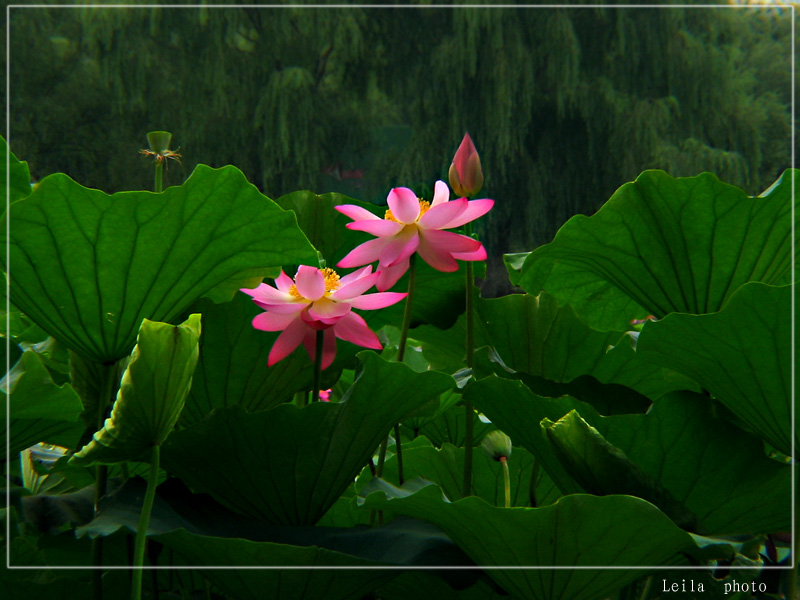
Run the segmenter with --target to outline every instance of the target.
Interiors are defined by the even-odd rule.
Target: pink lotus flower
[[[378,277],[369,266],[342,277],[330,268],[320,269],[300,265],[294,281],[282,271],[275,281],[276,287],[263,283],[254,289],[240,289],[245,293],[253,297],[255,304],[267,311],[256,316],[252,322],[254,328],[266,331],[281,331],[270,352],[267,366],[271,366],[292,353],[302,342],[310,357],[314,360],[316,343],[316,331],[324,330],[322,369],[328,368],[335,358],[337,337],[363,347],[379,350],[382,346],[376,335],[367,325],[363,318],[350,309],[354,308],[368,310],[384,308],[402,300],[407,294],[389,292],[369,294],[363,293],[374,285]]]
[[[481,190],[483,183],[483,177],[479,155],[468,133],[466,133],[455,155],[449,170],[449,180],[454,192],[458,195],[468,197],[476,194]]]
[[[485,214],[492,208],[494,201],[489,199],[469,201],[464,197],[449,202],[449,189],[443,181],[436,181],[433,203],[419,199],[412,190],[402,187],[391,189],[387,199],[389,208],[382,219],[363,208],[353,205],[339,205],[334,208],[355,221],[346,225],[349,229],[366,232],[378,237],[358,246],[339,262],[337,266],[348,268],[379,261],[377,289],[382,292],[392,287],[409,267],[409,259],[415,252],[434,269],[444,272],[453,272],[459,268],[456,260],[475,261],[485,260],[488,255],[480,242],[466,236],[442,230],[459,227]]]

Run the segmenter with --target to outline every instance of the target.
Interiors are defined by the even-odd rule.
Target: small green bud
[[[512,451],[512,443],[510,438],[504,433],[498,430],[494,430],[485,436],[481,444],[488,456],[494,460],[499,461],[503,458],[509,458]]]

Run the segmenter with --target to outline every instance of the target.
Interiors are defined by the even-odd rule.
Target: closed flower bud
[[[462,197],[474,196],[482,189],[483,177],[479,155],[468,133],[466,133],[455,155],[449,171],[449,179],[450,185],[456,195]]]
[[[504,433],[498,430],[494,430],[487,434],[484,438],[481,444],[488,456],[494,460],[499,461],[503,458],[509,458],[512,451],[512,446],[511,439]]]

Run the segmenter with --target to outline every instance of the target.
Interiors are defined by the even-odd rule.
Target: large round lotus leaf
[[[490,342],[507,366],[515,370],[554,382],[569,383],[583,376],[590,376],[601,384],[616,384],[623,385],[653,399],[673,390],[696,388],[691,380],[643,360],[634,353],[630,344],[619,344],[621,338],[625,340],[623,331],[595,331],[577,318],[571,306],[560,306],[554,296],[543,292],[536,296],[518,294],[478,302],[478,309]],[[609,346],[615,346],[614,350],[609,352]]]
[[[627,496],[597,497],[579,494],[564,497],[551,506],[539,508],[496,508],[479,499],[471,497],[451,503],[444,500],[440,488],[431,485],[410,496],[388,500],[383,492],[374,492],[365,501],[365,508],[392,511],[430,521],[439,527],[480,566],[499,567],[538,567],[530,570],[516,568],[487,570],[488,575],[515,597],[537,600],[597,600],[608,597],[626,584],[639,578],[643,572],[633,569],[605,569],[601,567],[656,566],[683,562],[682,552],[697,548],[691,536],[677,527],[659,510],[643,500]],[[594,569],[546,569],[553,566],[566,567],[598,567]]]
[[[364,366],[341,403],[335,404],[317,402],[301,409],[291,405],[282,405],[267,411],[249,414],[237,408],[215,411],[206,419],[173,435],[164,446],[162,457],[165,468],[182,479],[194,489],[210,493],[219,501],[238,511],[269,523],[292,525],[312,525],[318,521],[354,480],[391,428],[405,416],[454,386],[456,382],[450,376],[432,371],[418,374],[403,364],[386,362],[370,351],[359,354]]]
[[[518,283],[532,295],[544,290],[574,307],[581,318],[594,328],[604,330],[623,330],[632,319],[653,315],[660,319],[672,312],[699,314],[717,312],[740,286],[751,281],[778,284],[789,283],[791,263],[792,172],[788,171],[761,197],[749,197],[740,189],[722,182],[713,174],[705,173],[694,177],[673,178],[663,171],[645,171],[633,182],[623,185],[594,216],[574,216],[561,228],[552,242],[532,252],[525,261]]]
[[[677,371],[693,379],[743,421],[745,425],[786,455],[792,455],[791,407],[792,397],[792,286],[773,287],[754,282],[740,288],[719,313],[706,315],[673,314],[658,322],[646,324],[638,338],[636,351],[644,359]]]
[[[102,363],[115,361],[129,353],[143,318],[167,322],[181,314],[195,300],[204,295],[215,301],[229,300],[240,287],[254,287],[265,276],[278,274],[276,267],[285,264],[317,264],[317,254],[297,226],[294,214],[283,210],[258,192],[234,166],[214,169],[200,164],[183,185],[171,187],[162,193],[122,192],[111,195],[81,186],[62,173],[44,178],[29,197],[12,205],[6,213],[10,221],[10,235],[0,237],[0,244],[10,243],[10,254],[2,265],[10,277],[11,301],[54,337],[82,356]]]
[[[715,416],[707,398],[691,392],[676,392],[659,399],[647,414],[600,416],[591,406],[569,397],[545,398],[532,393],[520,383],[489,376],[471,386],[466,396],[517,444],[532,451],[547,472],[565,493],[583,491],[599,494],[628,494],[644,497],[688,527],[714,534],[746,534],[782,530],[790,514],[788,467],[766,457],[759,440]],[[551,435],[546,441],[539,423],[544,420],[559,423],[561,449],[555,449]],[[577,410],[577,424],[561,418]]]

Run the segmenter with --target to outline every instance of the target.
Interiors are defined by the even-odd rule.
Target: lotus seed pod
[[[161,131],[154,131],[147,134],[147,138],[150,149],[152,152],[159,153],[169,150],[172,136],[171,132]]]

